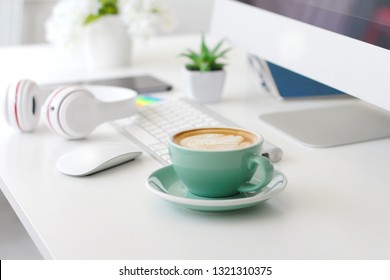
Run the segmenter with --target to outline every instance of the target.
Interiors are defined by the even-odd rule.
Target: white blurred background
[[[43,25],[50,13],[54,5],[58,1],[54,0],[0,0],[0,46],[8,45],[27,44],[33,44],[45,42],[45,37]],[[173,12],[178,23],[177,27],[173,33],[191,33],[204,31],[208,31],[209,24],[214,0],[164,0]]]
[[[44,24],[57,0],[0,0],[0,47],[7,46],[45,43],[45,39]],[[0,259],[40,259],[42,258],[35,246],[1,191],[0,192]],[[177,22],[177,26],[171,34],[193,33],[208,32],[214,0],[165,0],[173,12]]]

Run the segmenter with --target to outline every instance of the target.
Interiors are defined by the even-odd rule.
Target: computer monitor
[[[235,45],[244,49],[249,53],[284,68],[339,90],[357,98],[344,105],[287,112],[274,113],[261,115],[260,118],[306,145],[317,147],[326,147],[352,143],[381,138],[390,136],[390,0],[238,0],[216,0],[213,13],[211,33],[219,37],[226,37]]]

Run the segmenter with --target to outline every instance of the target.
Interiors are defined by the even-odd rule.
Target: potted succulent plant
[[[220,62],[220,59],[225,58],[225,54],[231,49],[220,50],[224,40],[221,40],[214,48],[210,49],[206,44],[204,35],[202,34],[201,44],[199,52],[196,52],[190,49],[180,55],[190,59],[190,63],[185,65],[184,73],[188,89],[187,90],[191,98],[200,103],[209,103],[218,102],[221,98],[226,74],[224,69],[225,63]]]

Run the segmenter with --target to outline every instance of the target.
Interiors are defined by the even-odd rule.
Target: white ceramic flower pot
[[[125,26],[120,19],[119,16],[111,15],[105,16],[85,26],[83,33],[84,50],[87,66],[93,68],[109,68],[127,65],[131,63],[132,44],[130,36],[127,31]]]
[[[222,95],[223,89],[226,73],[224,70],[207,72],[191,71],[187,69],[184,69],[184,75],[188,93],[190,98],[200,103],[215,103],[220,101]]]

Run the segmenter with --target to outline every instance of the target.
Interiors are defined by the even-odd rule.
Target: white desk
[[[288,186],[282,193],[262,205],[242,211],[219,213],[196,212],[174,206],[149,192],[145,187],[145,180],[150,173],[161,166],[146,154],[135,161],[87,178],[74,178],[61,175],[55,168],[55,162],[61,154],[78,146],[100,141],[129,141],[108,125],[100,126],[87,141],[68,141],[53,135],[42,122],[35,133],[21,134],[6,126],[3,116],[0,121],[1,128],[0,147],[0,187],[45,258],[64,259],[390,259],[390,139],[329,149],[315,149],[302,146],[258,120],[257,115],[262,112],[321,106],[324,102],[310,101],[279,102],[254,90],[247,74],[245,54],[235,49],[230,55],[227,82],[222,102],[209,107],[242,126],[257,131],[284,150],[284,159],[275,166],[288,176]],[[45,46],[0,49],[0,69],[2,86],[14,78],[29,77],[43,83],[63,81],[82,78],[103,77],[149,72],[173,84],[175,91],[161,96],[180,97],[185,95],[181,72],[182,59],[176,56],[185,48],[198,44],[198,37],[155,38],[146,46],[136,46],[134,63],[131,67],[112,70],[86,71],[77,63],[70,65]],[[351,102],[338,100],[326,102]]]

